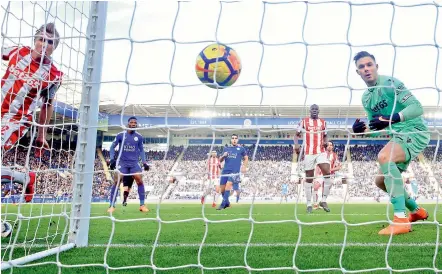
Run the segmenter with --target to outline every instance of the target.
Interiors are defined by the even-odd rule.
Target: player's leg
[[[223,199],[221,204],[217,209],[217,210],[221,210],[226,208],[226,207],[230,206],[229,199],[230,195],[230,191],[232,187],[232,181],[231,176],[222,176],[220,179],[220,186]]]
[[[404,193],[405,207],[410,211],[409,220],[410,222],[414,222],[420,220],[425,220],[428,218],[428,214],[426,210],[418,205],[415,200],[409,194],[406,190],[404,185]],[[375,185],[381,190],[387,193],[388,193],[385,184],[384,180],[384,176],[382,170],[379,170],[375,180]],[[377,196],[380,197],[380,194]]]
[[[316,155],[305,155],[304,160],[304,166],[306,177],[306,179],[304,185],[306,199],[307,209],[307,213],[311,213],[313,209],[312,206],[312,202],[313,182]]]
[[[409,199],[404,188],[401,171],[405,171],[409,163],[413,159],[426,148],[430,140],[430,134],[428,133],[419,132],[408,135],[394,135],[390,142],[381,150],[378,156],[378,161],[380,165],[380,168],[384,176],[384,180],[385,188],[390,196],[390,200],[393,206],[394,214],[395,215],[394,222],[397,223],[406,223],[406,225],[396,226],[390,226],[380,231],[379,234],[384,235],[408,233],[412,228],[408,221],[413,221],[413,217],[406,218],[405,212],[406,204],[415,211],[416,209],[422,215],[426,217],[428,215],[424,209],[419,209],[414,200]],[[413,127],[409,130],[405,129],[402,130],[403,133],[414,131],[418,128]]]
[[[316,178],[316,180],[314,180],[313,187],[313,209],[319,209],[318,201],[319,199],[319,194],[318,196],[319,188],[320,188],[322,184],[319,180],[321,178]],[[321,180],[322,182],[322,179]]]
[[[323,175],[322,196],[321,203],[320,201],[319,206],[323,208],[325,212],[330,212],[330,210],[327,203],[327,197],[329,196],[332,185],[332,180],[330,172],[330,165],[329,161],[326,156],[326,153],[321,153],[317,158],[317,162],[320,169]]]
[[[14,171],[7,167],[1,166],[1,181],[6,180],[10,182],[16,182],[22,184],[25,191],[24,195],[26,203],[32,200],[35,190],[36,174],[33,172],[22,172]],[[6,119],[2,119],[1,136],[2,154],[9,150],[25,135],[28,130],[26,126],[20,124],[19,122]]]
[[[130,175],[126,176],[123,176],[123,206],[127,206],[127,202],[128,196],[132,187],[134,180],[134,178]]]
[[[214,196],[213,200],[212,207],[216,207],[216,203],[217,203],[219,197],[220,191],[219,179],[214,179],[214,193],[213,197]]]
[[[131,173],[137,173],[133,175],[133,177],[137,184],[138,189],[138,193],[140,202],[140,206],[139,210],[142,212],[149,212],[148,206],[147,208],[145,205],[145,189],[144,184],[142,178],[141,167],[138,165],[130,169]]]
[[[115,209],[115,205],[116,199],[118,192],[118,186],[119,186],[123,176],[122,174],[127,173],[127,168],[125,167],[120,167],[119,171],[114,172],[113,181],[114,179],[114,181],[111,187],[109,201],[109,207],[107,211],[107,212],[112,213]]]
[[[240,191],[239,182],[235,182],[232,184],[232,188],[233,192],[236,192],[236,203],[238,203],[240,198]]]

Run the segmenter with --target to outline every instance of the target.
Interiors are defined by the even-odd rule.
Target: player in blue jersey
[[[281,187],[281,196],[282,194],[280,202],[281,204],[284,198],[287,203],[288,201],[288,185],[287,183],[283,183]]]
[[[110,169],[113,170],[118,166],[118,173],[115,174],[114,179],[114,183],[112,186],[110,196],[110,205],[108,211],[111,214],[115,209],[115,201],[117,193],[117,188],[124,176],[132,176],[138,186],[138,191],[140,202],[140,212],[147,212],[150,210],[144,205],[145,195],[145,191],[142,179],[142,171],[138,161],[141,158],[145,172],[149,170],[149,166],[147,163],[143,145],[143,136],[134,130],[129,130],[132,128],[137,128],[137,121],[136,117],[130,117],[128,120],[128,127],[130,129],[119,133],[116,137],[110,148]],[[127,198],[129,191],[129,185],[124,186],[124,194]],[[115,148],[119,147],[118,155],[115,159]]]
[[[245,173],[247,169],[248,163],[248,158],[247,154],[246,149],[238,144],[238,135],[234,134],[231,137],[231,146],[224,147],[223,153],[220,158],[220,162],[225,161],[224,167],[221,173],[220,184],[220,189],[223,197],[223,201],[217,210],[221,210],[230,207],[229,197],[231,191],[234,184],[239,184],[240,180],[240,173]]]

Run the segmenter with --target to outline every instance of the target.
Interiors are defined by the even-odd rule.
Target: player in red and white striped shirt
[[[2,48],[2,59],[8,62],[6,71],[1,81],[2,98],[1,107],[1,132],[2,152],[4,153],[9,150],[25,135],[33,120],[33,113],[41,101],[42,103],[39,118],[37,122],[41,125],[46,125],[50,122],[53,112],[53,101],[57,90],[61,84],[62,73],[55,67],[50,56],[58,45],[60,36],[53,23],[49,23],[40,27],[37,31],[34,38],[34,47],[18,47]],[[31,201],[34,193],[35,174],[31,171],[28,175],[22,172],[18,172],[2,166],[2,183],[7,180],[19,183],[25,185],[25,199],[27,202]],[[46,127],[38,127],[36,143],[39,147],[49,148],[46,138]]]
[[[331,212],[327,204],[326,200],[330,192],[331,185],[330,170],[330,164],[325,151],[325,145],[327,142],[327,138],[326,131],[327,129],[325,120],[318,117],[319,115],[319,107],[314,103],[310,108],[310,117],[304,118],[300,123],[297,134],[295,136],[295,151],[299,154],[299,149],[298,138],[301,137],[301,132],[304,131],[303,138],[304,166],[306,177],[306,182],[305,187],[307,203],[307,213],[311,213],[313,208],[311,200],[312,194],[314,171],[316,165],[318,165],[324,177],[322,199],[319,205],[327,212]]]
[[[219,178],[221,166],[221,164],[217,155],[217,151],[211,151],[211,156],[208,160],[208,186],[205,193],[204,194],[201,199],[201,203],[203,204],[206,196],[210,194],[211,189],[213,189],[213,193],[214,197],[212,205],[212,207],[216,207],[216,202],[219,196],[220,191],[219,182]],[[212,188],[212,184],[213,186],[215,188]]]

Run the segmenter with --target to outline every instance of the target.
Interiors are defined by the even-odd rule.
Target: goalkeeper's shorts
[[[425,130],[418,125],[409,125],[401,130],[401,134],[394,134],[390,141],[400,145],[404,152],[406,157],[406,161],[402,163],[397,163],[398,169],[402,172],[406,171],[410,162],[416,158],[428,145],[430,141],[431,134],[428,132],[422,132]],[[409,132],[409,134],[403,134]]]

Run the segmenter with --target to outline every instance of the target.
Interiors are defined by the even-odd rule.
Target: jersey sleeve
[[[4,61],[8,61],[15,56],[19,49],[17,46],[12,46],[14,47],[3,47],[1,48],[2,58]]]
[[[139,150],[141,159],[143,163],[145,163],[147,159],[146,160],[146,155],[144,149],[143,141],[143,137],[141,135],[138,141]]]
[[[324,136],[327,136],[327,124],[325,120],[324,121],[323,126]]]
[[[112,143],[110,149],[110,158],[111,160],[115,159],[115,149],[120,143],[121,145],[121,135],[120,133],[118,134],[117,135],[115,139]],[[121,149],[121,146],[119,146],[119,149]]]
[[[245,147],[242,148],[241,156],[243,157],[247,156],[247,151]]]
[[[401,117],[401,121],[411,120],[420,116],[423,115],[423,108],[421,104],[417,99],[405,86],[400,80],[394,79],[393,83],[395,88],[395,90],[391,89],[391,97],[396,98],[396,102],[402,109],[399,113]]]

